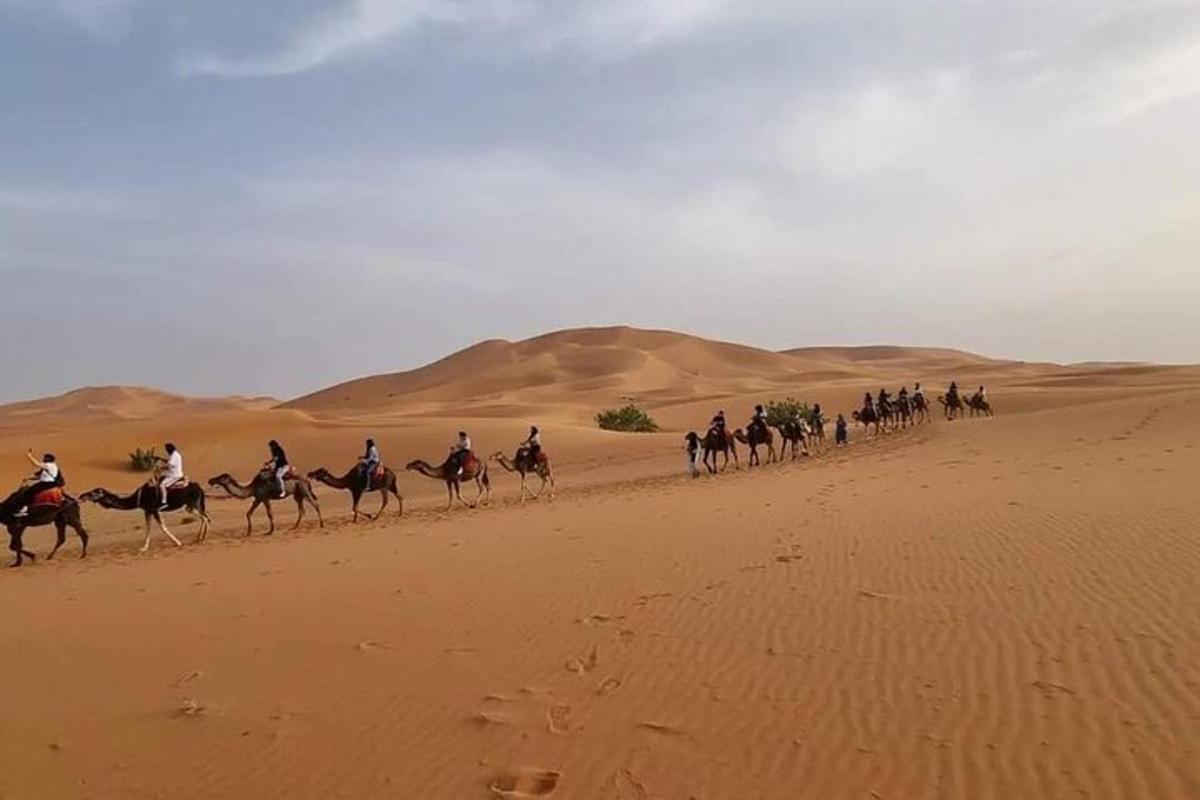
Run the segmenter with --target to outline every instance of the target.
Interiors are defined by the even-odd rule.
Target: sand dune
[[[122,453],[169,436],[182,442],[194,474],[253,471],[271,434],[282,437],[303,467],[349,465],[363,436],[374,434],[395,466],[412,457],[437,458],[458,426],[470,427],[482,451],[511,448],[531,418],[542,422],[559,477],[558,499],[518,505],[514,477],[495,470],[495,507],[444,514],[440,484],[402,472],[407,515],[351,526],[344,495],[320,488],[328,525],[243,539],[243,501],[213,501],[216,525],[208,543],[175,550],[160,539],[140,557],[137,515],[86,508],[95,546],[89,560],[64,559],[0,575],[0,602],[9,610],[0,675],[12,687],[0,726],[0,795],[18,797],[761,798],[1192,798],[1200,796],[1200,617],[1197,470],[1200,465],[1200,368],[1026,364],[925,349],[827,348],[777,354],[668,333],[605,328],[481,345],[421,370],[361,380],[272,409],[237,405],[180,415],[178,401],[108,390],[81,403],[0,409],[0,447],[0,472],[16,480],[25,443],[59,451],[76,490],[95,480],[133,487],[142,477],[123,468]],[[681,430],[702,425],[717,402],[742,415],[754,399],[791,394],[846,411],[865,389],[918,379],[939,387],[951,377],[986,383],[999,414],[994,420],[938,421],[797,462],[692,481],[682,476]],[[589,415],[624,396],[636,396],[668,429],[660,435],[632,436],[595,431]],[[27,540],[43,553],[52,535],[41,529]],[[196,527],[173,520],[186,541]],[[276,510],[286,528],[295,511]]]

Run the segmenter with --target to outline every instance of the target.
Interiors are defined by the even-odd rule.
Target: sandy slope
[[[547,427],[562,489],[556,502],[515,505],[511,476],[497,476],[497,507],[451,514],[437,512],[438,485],[402,476],[413,510],[407,518],[351,527],[328,489],[330,527],[246,540],[236,535],[241,503],[215,503],[219,527],[208,544],[135,555],[134,517],[89,509],[96,547],[88,561],[65,560],[0,575],[0,603],[10,610],[0,677],[12,688],[0,719],[0,797],[495,797],[488,787],[552,790],[551,798],[1186,798],[1200,797],[1200,499],[1193,486],[1200,460],[1200,370],[1022,365],[957,355],[885,352],[838,360],[835,354],[762,356],[763,370],[788,357],[834,370],[838,376],[787,385],[783,365],[766,382],[837,409],[892,371],[955,369],[986,382],[1001,413],[995,420],[934,424],[801,463],[692,482],[680,476],[679,431],[648,437],[619,437],[576,425],[567,413]],[[73,476],[131,482],[113,454],[170,435],[188,440],[189,459],[207,471],[255,463],[267,431],[282,431],[299,459],[347,462],[365,431],[376,432],[395,459],[439,451],[459,418],[410,416],[399,401],[345,420],[317,408],[237,409],[73,427],[35,436],[68,454]],[[481,443],[510,443],[541,402],[500,386],[515,413],[467,420]],[[713,401],[669,385],[654,413],[675,429],[702,422]],[[754,376],[731,373],[702,381],[732,412],[751,401]],[[664,358],[642,377],[597,368],[596,380],[640,388],[645,375],[680,368],[680,358]],[[31,433],[3,428],[0,448],[10,450]],[[436,387],[420,383],[417,403],[433,403]],[[22,467],[9,454],[0,468],[15,475]],[[47,548],[44,532],[30,537],[39,553]]]

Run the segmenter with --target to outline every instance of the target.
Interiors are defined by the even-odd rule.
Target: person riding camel
[[[813,407],[810,416],[811,423],[814,429],[819,429],[824,426],[825,422],[820,404],[816,403]]]
[[[285,452],[277,440],[271,440],[268,445],[271,456],[264,464],[264,468],[270,471],[275,481],[279,499],[287,498],[285,479],[291,468]]]
[[[875,403],[874,398],[869,391],[864,394],[863,407],[863,412],[875,412]]]
[[[719,410],[710,422],[710,432],[714,432],[723,446],[727,441],[726,436],[726,419],[724,410]]]
[[[912,398],[914,403],[920,404],[924,399],[922,390],[920,382],[916,382],[914,388]]]
[[[898,393],[898,399],[903,400],[908,398],[908,391],[906,386],[902,386]]]
[[[532,467],[536,467],[542,448],[539,429],[535,426],[531,426],[529,435],[526,440],[520,443],[519,447],[527,449],[529,463]]]
[[[62,486],[60,470],[54,454],[50,453],[45,453],[40,461],[34,457],[32,450],[28,450],[26,455],[30,463],[34,465],[36,469],[23,491],[21,498],[21,507],[15,516],[22,517],[28,514],[30,504],[39,493]]]
[[[359,467],[364,477],[364,483],[369,489],[372,477],[382,463],[380,452],[373,438],[368,438],[365,443],[365,450],[364,455],[359,458]]]
[[[947,401],[952,405],[956,404],[959,396],[958,387],[956,381],[952,381],[947,392]]]
[[[980,402],[986,403],[986,391],[984,386],[980,385],[977,392],[977,396]]]
[[[166,509],[168,505],[168,489],[184,480],[183,461],[182,454],[173,443],[165,443],[166,458],[156,457],[155,461],[163,466],[158,485],[160,496],[160,510]]]
[[[881,413],[885,411],[890,405],[890,396],[886,389],[881,387],[879,391],[877,405],[878,408]]]
[[[760,434],[765,434],[767,427],[767,417],[763,405],[757,404],[748,428],[752,430],[757,429]]]
[[[450,452],[450,457],[452,462],[452,468],[457,476],[461,476],[463,472],[463,464],[472,449],[471,441],[468,435],[465,431],[459,431],[457,440],[452,446]]]

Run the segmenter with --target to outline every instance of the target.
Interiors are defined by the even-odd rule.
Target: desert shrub
[[[596,414],[596,422],[601,429],[614,431],[629,432],[654,432],[658,430],[658,426],[650,416],[634,404],[631,403],[619,409],[609,409]]]
[[[127,456],[130,469],[137,471],[144,472],[150,471],[154,469],[158,456],[154,448],[144,449],[138,448]]]
[[[807,404],[790,397],[781,401],[770,401],[765,405],[768,425],[778,427],[793,419],[794,415],[798,412],[804,421],[809,421],[811,412]]]

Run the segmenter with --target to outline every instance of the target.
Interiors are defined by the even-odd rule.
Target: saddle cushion
[[[30,505],[36,507],[54,507],[61,506],[65,500],[65,494],[62,489],[58,487],[54,487],[40,492],[33,497]]]
[[[473,451],[468,451],[462,458],[460,464],[464,473],[471,473],[477,470],[479,466],[479,461]]]

